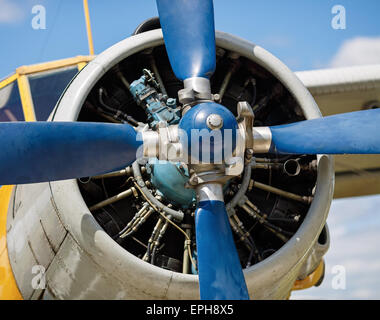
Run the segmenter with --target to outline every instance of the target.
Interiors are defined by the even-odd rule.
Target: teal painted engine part
[[[181,110],[177,105],[177,101],[173,98],[169,98],[165,95],[158,93],[159,86],[155,80],[153,75],[148,69],[143,69],[144,74],[139,79],[132,82],[129,89],[137,104],[143,107],[148,116],[148,122],[152,128],[156,128],[161,121],[170,124],[176,124],[180,122]]]
[[[160,161],[156,158],[152,158],[147,165],[147,172],[151,174],[151,182],[157,189],[160,194],[169,201],[182,208],[190,208],[194,205],[196,200],[196,194],[194,190],[185,188],[185,185],[189,178],[189,174],[187,169],[179,163],[173,163],[165,161]]]

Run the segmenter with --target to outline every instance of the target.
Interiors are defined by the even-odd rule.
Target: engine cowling
[[[196,251],[193,228],[193,215],[194,209],[188,189],[183,186],[174,197],[170,193],[189,176],[185,168],[178,164],[162,170],[155,169],[154,165],[139,161],[116,176],[16,186],[14,205],[8,211],[8,250],[17,283],[25,298],[86,299],[199,299],[197,270],[187,258],[185,237],[175,226],[168,224],[157,248],[155,260],[145,258],[150,238],[161,217],[155,210],[148,214],[151,203],[173,217],[173,222],[190,236],[192,259],[196,261]],[[303,279],[316,269],[328,247],[329,237],[325,224],[333,193],[334,175],[333,164],[331,156],[286,155],[282,158],[262,156],[245,168],[244,173],[226,185],[224,191],[239,254],[250,295],[254,299],[286,299],[295,281]],[[51,117],[51,121],[120,121],[123,112],[122,120],[135,122],[140,131],[146,126],[157,127],[162,119],[176,119],[172,114],[161,112],[158,116],[155,107],[164,94],[158,95],[151,109],[143,108],[129,91],[130,85],[141,77],[144,69],[152,68],[157,80],[156,91],[165,90],[168,97],[174,99],[182,86],[172,73],[166,54],[161,30],[154,30],[135,35],[116,44],[99,55],[74,78],[59,101]],[[249,100],[255,113],[255,125],[272,125],[320,117],[319,109],[311,95],[294,74],[280,61],[264,49],[249,42],[225,33],[216,32],[217,66],[211,83],[214,99],[220,101],[236,115],[236,102]],[[46,271],[46,289],[33,289],[30,284],[33,277],[32,269],[34,265],[42,265]],[[120,233],[138,212],[145,212],[146,218],[131,235],[121,238]],[[96,207],[103,202],[126,191],[129,193],[120,201]],[[248,246],[244,239],[246,231],[256,244],[258,253]],[[178,171],[177,177],[165,182],[165,172]]]

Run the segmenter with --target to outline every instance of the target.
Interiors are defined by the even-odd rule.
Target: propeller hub
[[[181,120],[179,124],[179,132],[180,140],[184,150],[189,156],[190,160],[190,164],[197,163],[208,163],[223,164],[224,160],[231,157],[236,147],[237,141],[237,135],[238,125],[234,115],[228,109],[221,105],[213,102],[204,102],[195,106],[188,111]]]

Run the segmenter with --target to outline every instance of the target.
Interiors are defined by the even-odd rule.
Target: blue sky
[[[214,0],[216,28],[242,37],[262,46],[280,58],[294,71],[357,64],[380,63],[380,24],[377,19],[380,9],[380,1],[376,0],[267,0],[263,1],[251,0]],[[380,222],[378,211],[380,207],[380,196],[334,201],[328,220],[331,236],[331,247],[326,257],[327,265],[325,281],[320,288],[314,288],[307,291],[294,293],[293,298],[353,299],[362,298],[380,299],[380,254],[379,237]],[[19,66],[88,54],[88,49],[83,9],[81,0],[0,0],[0,79],[11,73]],[[94,41],[95,53],[100,53],[108,47],[130,35],[138,24],[149,17],[156,16],[157,12],[154,0],[89,0],[90,11]],[[331,27],[332,7],[339,4],[346,8],[346,30],[335,30]],[[346,269],[346,290],[333,290],[331,284],[333,276],[331,269],[335,265],[343,265]],[[34,30],[31,25],[33,16],[32,7],[38,4],[43,5],[46,9],[46,30]]]
[[[279,57],[294,71],[327,67],[344,42],[355,37],[371,37],[380,36],[380,26],[377,15],[380,11],[380,2],[376,0],[359,1],[355,0],[267,0],[263,1],[251,0],[214,0],[216,29],[235,34],[261,45]],[[0,78],[10,73],[18,66],[74,56],[88,53],[84,16],[81,0],[0,0],[0,6],[4,12],[0,14],[0,38],[2,42],[2,50],[0,50]],[[147,18],[158,15],[154,0],[133,1],[129,0],[89,0],[91,18],[94,40],[95,52],[99,53],[111,45],[128,36],[140,22]],[[47,30],[35,30],[31,27],[32,7],[37,4],[42,4],[46,9]],[[331,10],[336,3],[346,7],[346,30],[334,30],[331,26],[332,15]],[[9,8],[6,13],[3,8]]]

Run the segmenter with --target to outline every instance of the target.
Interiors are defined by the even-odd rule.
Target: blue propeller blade
[[[373,109],[342,114],[277,126],[270,127],[272,134],[272,143],[275,152],[285,153],[306,154],[380,154],[380,109]]]
[[[183,80],[193,77],[200,77],[209,78],[214,72],[216,63],[215,52],[215,34],[213,4],[212,0],[157,0],[157,6],[167,52],[173,71],[178,79]]]
[[[198,268],[200,291],[200,297],[204,300],[247,300],[249,297],[241,265],[234,242],[226,210],[225,205],[222,201],[210,200],[199,202],[195,215],[196,236],[198,263]]]
[[[129,124],[117,124],[74,122],[16,122],[12,123],[0,123],[0,185],[33,183],[91,176],[127,166],[136,159],[136,152],[141,143],[136,138],[136,131]]]

